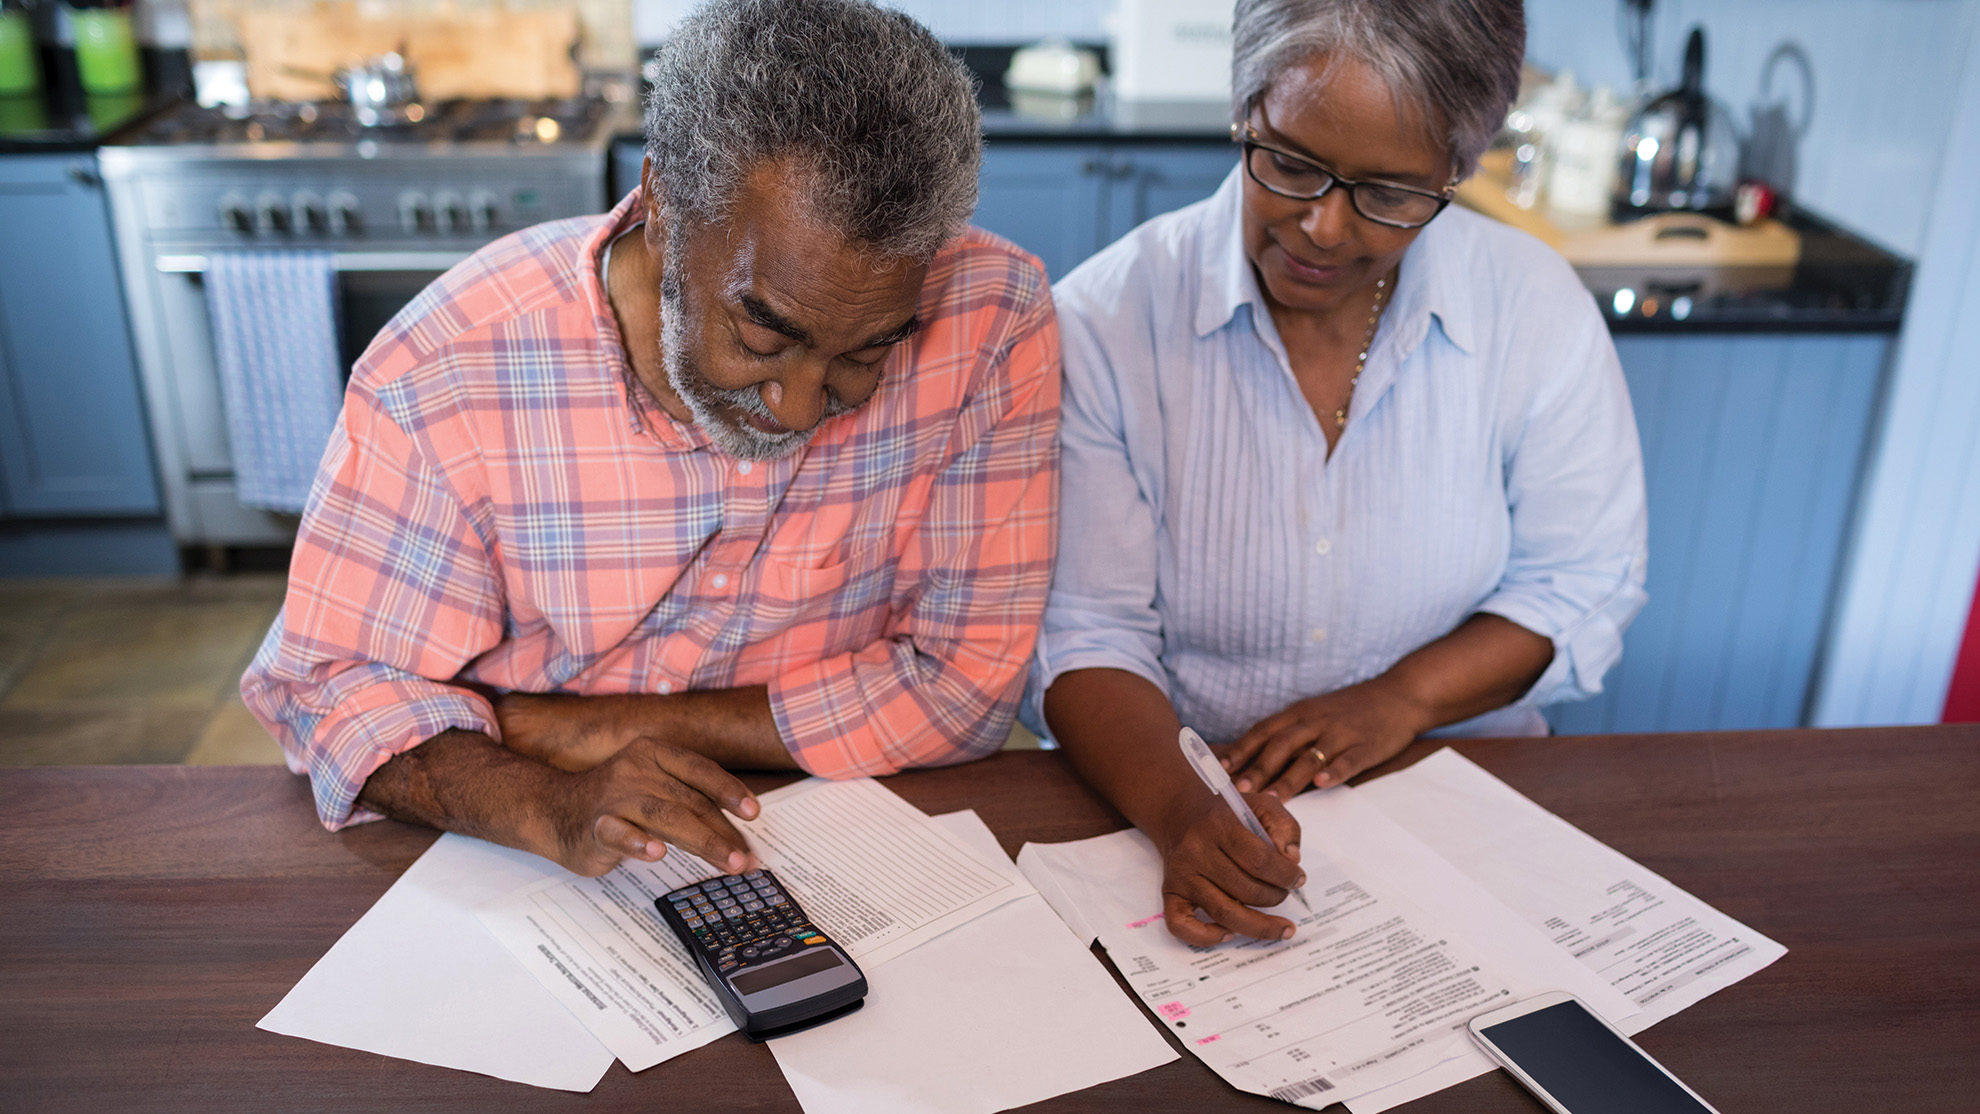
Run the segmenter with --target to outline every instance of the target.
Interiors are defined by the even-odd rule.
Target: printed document
[[[1554,941],[1557,947],[1594,971],[1639,1008],[1633,1016],[1603,1015],[1625,1032],[1635,1034],[1776,961],[1787,950],[1557,817],[1454,751],[1444,749],[1405,770],[1366,783],[1359,792]],[[1482,1057],[1458,1060],[1349,1104],[1356,1114],[1372,1114],[1491,1070],[1494,1064]]]
[[[762,814],[736,826],[812,919],[868,969],[1021,895],[1026,888],[872,778],[838,782],[810,779],[759,796]],[[555,877],[519,890],[481,909],[482,922],[521,964],[631,1070],[638,1071],[715,1040],[735,1028],[685,949],[656,914],[653,901],[672,889],[724,873],[672,847],[658,864],[628,860],[602,878]]]
[[[1069,932],[1012,865],[987,827],[970,811],[935,818],[1023,889],[1022,896],[868,972],[870,990],[864,1009],[824,1026],[780,1038],[769,1046],[806,1114],[990,1114],[1105,1083],[1168,1063],[1177,1055],[1133,1002],[1122,995],[1102,962]]]
[[[268,1031],[548,1088],[589,1092],[612,1064],[613,1054],[481,928],[474,912],[482,903],[545,878],[570,876],[542,857],[449,833],[420,857],[257,1026]]]
[[[1128,984],[1185,1045],[1235,1087],[1315,1109],[1389,1086],[1452,1058],[1474,1055],[1463,1023],[1479,1012],[1548,990],[1566,990],[1619,1015],[1633,1013],[1632,1003],[1350,788],[1296,796],[1287,806],[1302,826],[1310,914],[1291,899],[1273,911],[1299,926],[1292,941],[1239,940],[1211,948],[1189,948],[1170,935],[1161,916],[1161,861],[1151,842],[1135,830],[1068,844],[1025,846],[1018,863],[1070,924],[1092,927]]]

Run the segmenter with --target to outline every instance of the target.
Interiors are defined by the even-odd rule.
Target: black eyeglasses
[[[1247,174],[1265,190],[1292,200],[1311,201],[1324,196],[1337,184],[1346,188],[1353,208],[1361,216],[1375,223],[1402,229],[1420,228],[1439,214],[1451,201],[1456,187],[1455,181],[1440,192],[1386,182],[1348,179],[1307,158],[1264,143],[1250,125],[1234,122],[1231,126],[1232,140],[1241,144]]]

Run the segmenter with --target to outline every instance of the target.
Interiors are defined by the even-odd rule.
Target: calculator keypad
[[[680,916],[716,970],[725,974],[751,963],[773,959],[797,949],[827,943],[827,938],[795,907],[770,871],[758,870],[739,875],[726,876],[673,891],[661,899]]]

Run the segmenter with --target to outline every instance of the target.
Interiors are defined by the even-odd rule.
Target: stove
[[[425,105],[403,124],[363,127],[342,102],[257,104],[248,109],[180,106],[100,151],[170,526],[182,545],[286,544],[293,537],[294,519],[238,504],[201,277],[213,252],[311,248],[332,251],[339,282],[340,358],[345,371],[382,326],[436,276],[496,238],[539,222],[604,211],[615,199],[607,196],[608,148],[613,135],[638,130],[630,83],[601,83],[588,96],[548,101],[453,101]]]

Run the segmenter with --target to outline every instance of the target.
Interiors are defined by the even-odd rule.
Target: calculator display
[[[844,965],[835,953],[828,950],[813,950],[756,970],[745,970],[730,976],[729,980],[742,994],[754,994],[796,979]]]

